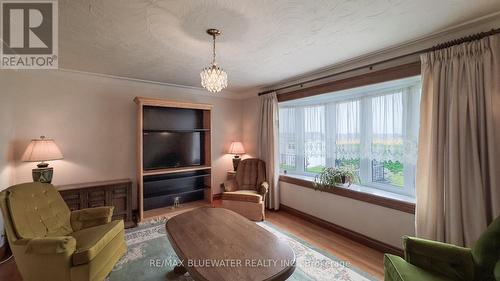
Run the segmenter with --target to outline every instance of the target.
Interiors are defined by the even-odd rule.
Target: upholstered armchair
[[[397,256],[386,254],[384,258],[385,281],[446,281],[450,280],[471,281],[500,281],[500,217],[497,217],[490,225],[477,241],[472,248],[465,248],[439,242],[411,237],[403,237],[404,255],[404,259]]]
[[[265,162],[259,159],[251,158],[242,160],[239,164],[234,178],[224,183],[224,190],[222,194],[222,207],[232,210],[246,217],[251,220],[258,221],[265,220],[264,205],[269,186],[265,180],[266,176],[265,167]]]
[[[0,207],[4,218],[4,222],[8,240],[19,270],[25,281],[103,281],[115,264],[127,249],[124,238],[124,224],[122,220],[111,221],[113,207],[104,207],[85,209],[71,212],[55,187],[49,184],[39,183],[28,183],[13,186],[0,193]]]

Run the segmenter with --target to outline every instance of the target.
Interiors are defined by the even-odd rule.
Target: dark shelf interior
[[[149,171],[173,169],[185,167],[210,166],[209,150],[210,140],[210,112],[203,109],[196,109],[154,106],[143,106],[142,111],[143,115],[142,126],[143,171]],[[181,204],[192,201],[203,200],[205,196],[205,189],[210,188],[211,176],[211,169],[199,170],[160,174],[156,175],[144,175],[142,188],[143,210],[148,210],[172,206],[177,196]]]
[[[169,107],[144,106],[143,111],[143,131],[154,130],[158,131],[181,130],[187,130],[204,129],[203,118],[203,110],[197,109],[171,108]]]
[[[145,176],[144,179],[143,193],[144,201],[144,210],[148,210],[158,208],[165,207],[173,205],[175,197],[179,197],[181,203],[184,203],[197,200],[202,200],[204,196],[204,189],[206,188],[205,179],[210,176],[210,171],[199,170],[197,171],[181,172],[162,175]]]

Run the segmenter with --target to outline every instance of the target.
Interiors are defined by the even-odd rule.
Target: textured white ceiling
[[[215,27],[224,31],[217,46],[219,63],[229,73],[229,90],[236,92],[274,83],[348,59],[391,46],[500,10],[500,1],[496,0],[330,0],[277,1],[263,0],[246,1],[224,0],[215,1],[187,0],[172,1],[164,0],[59,0],[59,51],[61,68],[199,87],[199,71],[211,61],[211,38],[204,32],[208,28]]]

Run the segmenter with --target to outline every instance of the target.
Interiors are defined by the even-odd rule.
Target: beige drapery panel
[[[266,207],[273,209],[278,210],[280,202],[279,197],[279,187],[278,183],[279,175],[278,159],[279,155],[278,146],[279,145],[278,138],[278,102],[276,93],[271,93],[259,97],[260,108],[259,113],[259,158],[266,162],[266,173],[267,181],[269,184],[269,190],[268,197],[266,201]]]
[[[500,35],[493,35],[480,40],[462,44],[422,55],[422,86],[421,115],[417,167],[416,195],[417,193],[416,230],[417,236],[464,246],[471,246],[494,218],[500,214]]]

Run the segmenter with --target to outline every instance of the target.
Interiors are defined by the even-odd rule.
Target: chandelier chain
[[[216,64],[216,36],[214,33],[213,38],[213,59],[212,64]]]

